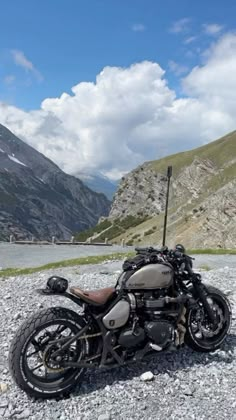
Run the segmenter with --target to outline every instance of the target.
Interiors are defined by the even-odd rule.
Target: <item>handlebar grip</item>
[[[136,247],[135,250],[137,252],[148,252],[148,250],[149,248]]]
[[[136,252],[141,253],[147,253],[160,252],[160,251],[155,249],[152,247],[148,247],[144,248],[140,247],[136,247],[135,250]]]

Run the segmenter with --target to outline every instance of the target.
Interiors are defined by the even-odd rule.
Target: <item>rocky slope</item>
[[[66,239],[70,237],[73,232],[84,230],[94,225],[100,217],[109,214],[110,201],[102,194],[96,193],[88,188],[78,179],[65,173],[51,161],[15,136],[4,126],[0,125],[0,239],[8,239],[11,233],[19,239],[28,238],[32,235],[39,239],[46,239],[54,236]]]
[[[126,217],[130,215],[135,216],[142,216],[146,215],[151,216],[155,216],[164,210],[166,183],[166,176],[155,172],[152,168],[145,164],[130,172],[127,176],[123,177],[118,189],[115,195],[112,207],[109,215],[109,219]]]
[[[133,228],[129,229],[115,240],[119,241],[123,238],[130,243],[160,243],[162,235],[163,214],[165,201],[165,193],[167,184],[165,175],[167,166],[172,164],[173,170],[170,197],[168,236],[170,243],[182,241],[189,247],[213,247],[232,248],[236,247],[236,131],[216,141],[194,150],[170,156],[160,160],[145,163],[124,177],[115,196],[109,216],[109,220],[121,219],[129,215],[136,216],[149,216],[149,220]]]

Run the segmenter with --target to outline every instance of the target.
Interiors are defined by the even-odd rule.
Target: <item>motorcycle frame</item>
[[[78,362],[66,362],[61,365],[61,367],[68,368],[110,368],[119,366],[123,366],[129,363],[135,362],[142,359],[147,353],[151,353],[150,346],[148,342],[145,347],[135,353],[132,359],[125,360],[126,350],[124,350],[121,357],[114,349],[112,343],[112,339],[113,333],[119,330],[119,329],[108,330],[104,325],[102,321],[103,317],[124,297],[124,287],[122,286],[118,291],[117,296],[104,310],[96,314],[96,306],[90,307],[90,305],[79,298],[67,292],[62,293],[51,291],[47,289],[37,289],[38,293],[45,296],[50,296],[54,295],[68,298],[79,306],[83,308],[84,312],[86,325],[74,336],[63,344],[62,347],[52,354],[55,357],[65,350],[74,342],[80,339],[94,324],[94,321],[101,333],[100,337],[103,339],[102,352],[99,356],[101,356],[100,363],[89,360]],[[185,295],[182,302],[179,301],[179,309],[176,313],[176,324],[177,324],[183,303],[187,305],[188,304],[188,300]],[[111,355],[116,362],[111,364],[108,362],[110,361],[109,354]],[[52,347],[55,343],[51,343]],[[55,342],[60,342],[60,339]],[[185,288],[187,286],[181,285]],[[65,339],[61,340],[65,342]],[[155,353],[155,350],[151,352]]]
[[[51,291],[47,289],[37,289],[37,293],[46,296],[50,296],[54,295],[68,298],[78,305],[84,309],[85,319],[87,323],[79,332],[65,343],[60,349],[53,353],[54,358],[76,341],[95,323],[98,327],[101,333],[101,337],[103,341],[103,345],[100,364],[96,363],[84,362],[67,362],[62,365],[62,367],[86,368],[99,368],[115,366],[119,365],[121,366],[125,364],[124,359],[119,356],[115,351],[112,346],[111,340],[113,332],[118,330],[107,330],[103,324],[102,319],[116,304],[116,303],[120,301],[123,296],[123,287],[118,292],[117,297],[112,301],[110,305],[97,315],[93,312],[96,312],[96,306],[93,307],[94,311],[91,310],[90,305],[83,301],[79,298],[67,292],[62,293]],[[106,364],[108,357],[109,352],[117,362],[117,364],[109,365]],[[58,339],[57,343],[61,341]],[[55,343],[51,343],[52,346]]]

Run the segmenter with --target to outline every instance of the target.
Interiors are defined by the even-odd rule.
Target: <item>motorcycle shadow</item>
[[[220,349],[210,353],[197,353],[187,347],[174,351],[169,351],[158,353],[148,357],[137,364],[133,363],[120,367],[109,369],[102,369],[90,370],[86,372],[84,379],[75,391],[74,396],[78,395],[79,396],[89,394],[98,390],[118,383],[122,386],[125,386],[125,381],[131,380],[140,376],[145,372],[150,371],[158,378],[158,376],[166,373],[171,377],[176,377],[176,371],[198,366],[206,366],[212,362],[219,363],[232,363],[235,358],[234,353],[234,348],[236,348],[236,334],[229,334],[225,342]]]

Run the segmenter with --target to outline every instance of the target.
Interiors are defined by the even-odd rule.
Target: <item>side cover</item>
[[[103,318],[103,322],[104,326],[108,329],[113,329],[121,327],[125,325],[128,320],[130,312],[130,306],[128,302],[124,300],[120,300],[120,301],[116,303],[116,304]]]

